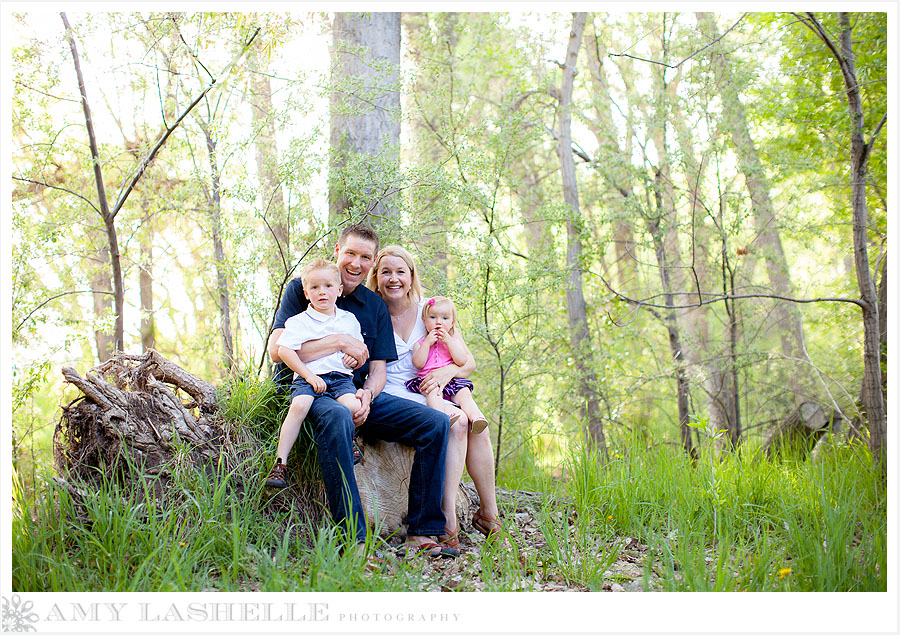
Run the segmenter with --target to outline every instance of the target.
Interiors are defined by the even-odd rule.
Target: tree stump
[[[217,457],[217,438],[221,432],[216,419],[217,404],[215,388],[174,364],[154,350],[139,355],[117,352],[106,362],[81,376],[71,367],[61,369],[65,381],[78,387],[84,395],[62,408],[62,415],[54,434],[54,458],[58,472],[74,471],[87,481],[94,469],[115,466],[124,456],[153,473],[161,471],[179,449],[186,450],[191,457],[201,461]],[[183,401],[179,391],[188,399]]]
[[[406,522],[410,476],[415,452],[413,448],[394,443],[379,441],[362,446],[364,457],[354,470],[360,496],[366,516],[368,526],[372,529],[379,527],[381,536],[405,539],[407,529]],[[456,511],[460,526],[466,526],[470,523],[474,507],[471,492],[460,485],[457,492],[456,503]]]
[[[822,435],[836,427],[841,418],[837,412],[828,413],[816,402],[805,401],[776,426],[762,447],[767,457],[771,459],[778,457],[791,456],[804,459]]]

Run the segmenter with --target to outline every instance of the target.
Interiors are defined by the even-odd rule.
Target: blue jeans
[[[444,533],[445,519],[441,506],[444,485],[446,452],[449,430],[449,417],[445,414],[413,401],[382,393],[372,402],[367,420],[358,430],[364,440],[381,440],[399,443],[416,449],[410,477],[407,518],[409,535],[438,535]],[[346,529],[355,531],[357,541],[364,541],[366,534],[365,518],[353,469],[352,450],[352,439],[355,427],[349,410],[331,398],[318,398],[313,403],[307,418],[312,426],[329,507],[333,520]]]

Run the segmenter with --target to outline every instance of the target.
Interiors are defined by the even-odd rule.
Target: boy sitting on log
[[[353,313],[337,308],[335,304],[343,289],[337,264],[321,259],[314,259],[301,274],[303,293],[310,303],[306,310],[286,320],[283,332],[278,341],[280,359],[294,372],[290,406],[280,431],[276,462],[266,483],[267,487],[284,488],[287,484],[287,458],[314,400],[320,396],[331,397],[349,409],[352,416],[361,408],[361,401],[356,395],[357,390],[352,379],[352,370],[345,365],[343,353],[336,352],[304,364],[297,353],[304,343],[331,335],[344,334],[363,342],[360,325]],[[361,458],[354,442],[354,462]]]

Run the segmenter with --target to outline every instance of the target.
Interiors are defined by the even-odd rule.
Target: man
[[[366,532],[365,518],[353,470],[353,433],[358,425],[362,437],[401,443],[416,449],[410,477],[408,508],[408,548],[425,550],[429,555],[457,556],[458,550],[438,546],[427,537],[444,534],[445,519],[441,509],[449,419],[447,415],[412,401],[383,393],[386,363],[397,358],[389,312],[383,300],[363,284],[375,260],[380,240],[372,228],[359,224],[344,228],[335,247],[334,256],[340,271],[343,291],[336,304],[338,308],[351,312],[359,321],[364,342],[339,334],[304,343],[298,354],[304,363],[338,352],[343,353],[346,366],[354,369],[354,381],[361,406],[353,416],[345,406],[329,398],[316,399],[306,417],[313,429],[330,511],[335,522],[354,533],[358,543],[364,543]],[[308,304],[299,279],[293,279],[286,288],[273,326],[268,349],[273,362],[279,362],[278,341],[287,319],[305,310]]]

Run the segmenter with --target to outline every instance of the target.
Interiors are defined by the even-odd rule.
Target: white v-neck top
[[[412,361],[413,352],[416,342],[425,337],[426,333],[421,316],[421,310],[426,300],[422,298],[419,302],[415,325],[406,341],[394,330],[394,338],[398,356],[396,361],[389,362],[386,366],[386,383],[383,391],[399,397],[410,399],[425,405],[426,401],[423,395],[411,392],[406,388],[405,383],[417,376],[417,370]]]

